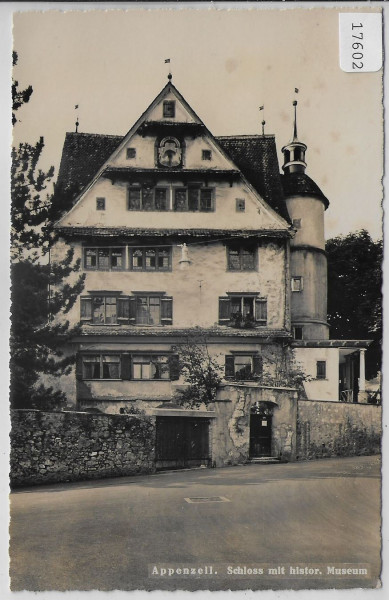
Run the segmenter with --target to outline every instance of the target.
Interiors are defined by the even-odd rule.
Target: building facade
[[[65,351],[77,353],[75,372],[59,383],[77,410],[97,409],[110,414],[135,406],[156,417],[162,438],[166,427],[202,446],[208,434],[204,424],[216,419],[214,407],[186,411],[175,404],[186,378],[174,365],[178,346],[189,338],[206,339],[207,347],[223,369],[224,384],[265,388],[262,382],[277,381],[277,371],[287,348],[292,350],[309,379],[304,385],[306,399],[361,401],[364,389],[364,351],[368,342],[330,340],[327,319],[327,270],[324,234],[324,213],[329,203],[317,185],[306,175],[306,145],[298,140],[295,114],[293,140],[283,148],[284,162],[281,176],[274,135],[214,137],[176,88],[170,79],[164,88],[124,137],[77,133],[66,135],[55,195],[67,208],[55,227],[60,237],[51,253],[52,261],[60,261],[70,246],[86,275],[84,291],[68,316],[72,323],[81,323],[82,332]],[[266,441],[266,428],[272,419],[272,399],[267,406],[262,393],[260,402],[244,404],[259,435],[251,434],[249,455],[274,454],[271,437]]]

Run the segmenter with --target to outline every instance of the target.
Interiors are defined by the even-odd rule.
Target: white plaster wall
[[[291,220],[301,218],[301,228],[297,232],[291,243],[292,246],[297,245],[311,245],[325,250],[324,223],[324,205],[322,201],[316,198],[308,197],[294,197],[285,199]]]
[[[241,182],[235,182],[231,187],[229,183],[217,182],[209,178],[208,187],[214,188],[215,211],[211,212],[140,211],[131,211],[127,209],[128,185],[122,182],[117,182],[113,184],[107,179],[101,177],[94,185],[74,207],[59,223],[63,226],[79,226],[147,228],[166,229],[196,229],[200,228],[215,229],[270,229],[278,230],[288,228],[285,222],[268,208],[265,203],[261,203],[251,190]],[[161,179],[157,185],[171,187],[185,187],[184,181],[175,181],[173,185],[166,179]],[[106,201],[106,211],[96,211],[96,197],[104,197]],[[236,212],[236,198],[244,198],[246,202],[246,212]],[[135,177],[131,183],[137,183]]]
[[[222,241],[214,244],[201,243],[189,246],[189,257],[192,263],[184,270],[180,269],[181,250],[175,242],[172,251],[172,271],[167,272],[99,271],[85,271],[86,276],[83,294],[93,291],[105,290],[121,292],[130,295],[136,291],[163,291],[168,296],[173,296],[173,327],[191,327],[196,326],[209,327],[218,322],[218,298],[230,292],[257,292],[268,300],[268,328],[283,329],[285,320],[285,245],[262,242],[258,249],[258,266],[256,271],[227,271],[227,250]],[[78,301],[67,316],[71,323],[78,323],[80,319],[80,305]],[[62,242],[53,253],[58,257],[65,250]],[[81,256],[81,243],[75,243],[75,258]],[[166,239],[162,239],[160,244],[167,244]],[[78,275],[74,274],[70,280],[74,280]],[[141,240],[140,245],[146,244]]]
[[[177,97],[173,91],[169,91],[168,93],[164,95],[159,104],[147,114],[147,120],[156,121],[174,121],[184,123],[191,123],[195,122],[199,123],[201,121],[195,118],[183,105]],[[175,118],[163,118],[163,102],[167,100],[174,100],[176,104],[175,105]]]
[[[312,377],[312,381],[303,382],[308,399],[315,400],[326,400],[337,401],[339,398],[339,348],[294,348],[295,354],[296,362],[300,364],[305,374]],[[326,369],[327,379],[316,379],[316,361],[326,361]]]

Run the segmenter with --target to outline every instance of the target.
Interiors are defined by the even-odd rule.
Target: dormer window
[[[167,100],[163,102],[163,117],[166,118],[174,118],[175,116],[175,101],[173,100]]]
[[[205,149],[203,149],[202,152],[202,160],[205,161],[210,161],[212,158],[212,154],[211,150]]]

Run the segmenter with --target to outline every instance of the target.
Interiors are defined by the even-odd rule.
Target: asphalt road
[[[272,465],[251,465],[218,469],[204,469],[98,481],[41,486],[17,491],[11,494],[11,586],[13,591],[74,590],[195,589],[284,589],[376,587],[380,571],[380,459],[375,456]],[[332,568],[345,568],[346,573],[335,574]],[[179,569],[172,574],[162,572],[164,568]],[[197,569],[184,575],[182,568]],[[211,498],[215,501],[195,500],[199,498]],[[357,568],[358,573],[346,572]]]

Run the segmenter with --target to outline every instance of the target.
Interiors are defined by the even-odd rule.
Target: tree
[[[19,82],[13,79],[11,91],[12,91],[12,110],[13,108],[12,117],[12,124],[15,125],[17,121],[15,113],[23,104],[28,103],[33,91],[31,84],[23,90],[19,90]],[[18,55],[16,51],[13,51],[12,55],[13,65],[15,67],[18,61]]]
[[[67,282],[67,278],[79,269],[80,261],[73,262],[73,253],[71,249],[61,264],[50,264],[50,247],[55,241],[56,237],[52,227],[53,220],[58,216],[52,210],[52,197],[44,193],[54,174],[53,166],[45,173],[37,166],[45,143],[41,138],[35,146],[25,143],[12,150],[11,180],[11,256],[13,261],[11,267],[12,285],[11,289],[12,317],[10,346],[11,390],[11,405],[15,408],[51,408],[60,406],[66,402],[65,394],[41,383],[41,374],[57,376],[68,373],[75,360],[75,356],[63,356],[63,345],[77,333],[78,328],[70,328],[69,323],[62,318],[71,308],[83,287],[84,275],[80,276],[72,283]],[[32,92],[31,86],[22,92],[17,91],[18,82],[13,82],[13,107],[16,112],[29,99]]]
[[[173,365],[183,377],[188,386],[183,390],[179,390],[180,396],[179,403],[188,407],[200,407],[202,404],[207,405],[215,401],[217,391],[222,379],[222,368],[215,358],[211,357],[208,348],[206,337],[200,333],[197,335],[188,336],[185,343],[177,345],[174,349],[178,352],[178,364]]]
[[[373,341],[366,354],[366,375],[368,379],[375,376],[381,367],[382,313],[382,268],[383,248],[382,241],[373,241],[365,229],[348,235],[336,237],[327,241],[326,248],[328,259],[328,319],[332,338],[347,339],[369,339]]]

